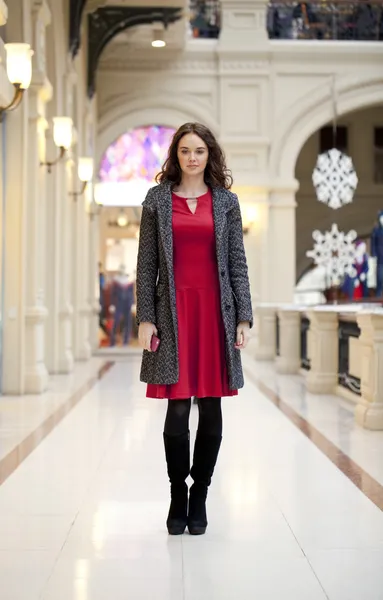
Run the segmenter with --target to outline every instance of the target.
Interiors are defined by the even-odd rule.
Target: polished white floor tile
[[[46,584],[52,571],[57,554],[56,552],[46,551],[0,550],[0,594],[1,600],[39,600]]]
[[[8,515],[0,514],[0,550],[49,550],[59,552],[62,546],[63,542],[70,530],[71,525],[67,517],[48,516],[18,515]]]
[[[315,552],[310,552],[307,557],[321,582],[330,600],[382,600],[383,596],[383,547],[380,551],[368,550],[334,550]]]
[[[156,579],[151,577],[149,573],[143,578],[129,578],[125,577],[111,578],[107,577],[102,579],[94,577],[90,570],[88,578],[69,579],[64,576],[63,578],[52,578],[47,587],[41,599],[42,600],[147,600],[151,599],[160,600],[183,600],[184,596],[182,579],[172,579],[164,578]]]
[[[307,392],[303,377],[299,375],[293,376],[279,375],[276,371],[274,361],[257,363],[251,358],[251,348],[249,352],[244,358],[244,362],[255,376],[275,392],[279,394],[283,401],[290,406],[299,414],[306,419],[332,442],[383,486],[383,431],[369,431],[356,424],[354,417],[355,405],[335,395],[316,395]]]
[[[230,545],[223,546],[219,544],[210,548],[210,544],[205,544],[206,551],[202,551],[196,547],[193,556],[185,555],[185,600],[232,600],[256,598],[264,600],[325,600],[326,596],[308,561],[304,558],[296,559],[265,558],[262,553],[252,551],[251,546],[246,544],[242,549],[235,545],[233,549]]]
[[[145,385],[139,382],[139,359],[129,358],[117,363],[25,461],[0,488],[0,600],[149,600],[238,600],[256,598],[263,600],[324,600],[327,591],[329,600],[379,599],[377,587],[380,583],[383,515],[277,408],[249,383],[237,398],[224,398],[224,438],[207,503],[209,526],[205,536],[168,537],[165,521],[169,505],[169,489],[162,440],[166,401],[145,399]],[[365,577],[370,579],[369,595],[347,595],[349,590],[362,590]],[[191,439],[193,444],[197,423],[198,409],[193,405],[191,416]],[[346,570],[348,574],[347,586],[343,581]],[[372,560],[362,561],[363,553]]]

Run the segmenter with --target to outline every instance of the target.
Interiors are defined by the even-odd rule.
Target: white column
[[[282,308],[278,311],[279,323],[279,356],[276,357],[276,368],[279,373],[288,374],[293,374],[299,371],[301,361],[300,352],[300,338],[301,312],[292,307],[290,308]]]
[[[89,273],[88,269],[87,252],[89,220],[85,211],[85,203],[84,194],[72,200],[72,246],[73,254],[72,271],[73,307],[74,311],[73,316],[73,347],[75,360],[86,360],[90,358],[91,354],[89,339],[89,328],[90,306],[87,300],[89,287],[88,282]],[[76,176],[76,172],[74,172],[73,182],[73,191],[77,190],[81,187],[81,183]]]
[[[383,430],[383,309],[377,309],[376,311],[366,314],[362,313],[357,315],[357,323],[361,330],[361,334],[359,339],[361,347],[361,398],[355,410],[355,418],[357,423],[366,429],[377,430]]]
[[[256,360],[274,360],[276,353],[276,322],[277,306],[271,305],[257,305],[255,313],[255,317],[257,321],[257,334],[255,356]]]
[[[2,393],[7,394],[23,394],[25,382],[25,292],[26,251],[25,247],[26,223],[26,207],[28,183],[27,179],[28,175],[27,165],[28,155],[28,102],[24,100],[18,110],[6,116],[3,125],[6,137],[6,149],[5,198],[6,202],[5,215],[5,230],[4,291],[3,352],[2,362],[3,376]]]
[[[45,257],[46,279],[46,304],[48,312],[45,329],[46,365],[49,373],[59,373],[59,311],[60,269],[59,255],[61,230],[59,218],[60,214],[61,190],[61,180],[62,170],[59,165],[56,165],[46,179],[46,194],[47,198],[46,209],[46,250]],[[54,157],[57,151],[53,141],[52,131],[50,129],[47,133],[46,153],[48,157]]]
[[[308,391],[317,394],[335,393],[338,380],[338,313],[335,311],[315,309],[308,311],[308,317],[310,320],[310,361],[311,368],[307,375],[306,384]]]
[[[296,282],[296,237],[295,218],[296,204],[295,195],[297,186],[293,189],[285,189],[281,186],[280,188],[271,190],[270,195],[270,204],[268,238],[268,250],[267,254],[268,268],[268,301],[272,302],[289,303],[293,301],[294,293]]]
[[[41,393],[47,388],[48,374],[45,363],[45,334],[44,329],[47,312],[45,305],[44,285],[45,281],[44,257],[45,243],[45,184],[46,170],[40,166],[40,158],[45,156],[45,116],[43,108],[44,87],[32,84],[29,94],[29,115],[28,134],[29,142],[28,171],[27,177],[28,183],[26,210],[26,246],[27,258],[26,281],[26,301],[25,324],[26,328],[25,343],[25,393]]]
[[[58,369],[60,373],[69,373],[73,370],[74,362],[73,354],[72,325],[73,308],[71,298],[71,277],[70,279],[71,267],[72,243],[71,200],[68,195],[68,187],[70,190],[71,180],[71,161],[70,159],[58,165],[58,167],[61,171],[59,179],[62,183],[59,205],[59,213],[60,235],[58,240],[59,246],[60,281],[59,292],[59,311],[58,315],[59,323],[59,350]]]
[[[92,352],[95,352],[99,347],[99,314],[100,310],[99,287],[98,269],[99,255],[99,215],[93,212],[90,216],[90,226],[88,267],[90,275],[89,280],[89,291],[88,295],[91,308],[90,331],[90,343]]]

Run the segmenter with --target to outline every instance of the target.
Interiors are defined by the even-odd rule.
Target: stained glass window
[[[123,134],[108,147],[102,158],[99,173],[99,181],[104,182],[130,182],[141,180],[152,182],[164,163],[175,130],[168,127],[153,125],[137,128]]]

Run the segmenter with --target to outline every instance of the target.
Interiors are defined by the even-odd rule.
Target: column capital
[[[33,62],[33,71],[32,82],[35,82],[41,86],[46,78],[46,28],[51,24],[51,12],[48,4],[46,0],[33,0],[32,14],[33,20],[33,45],[34,49]]]
[[[295,307],[295,309],[292,305],[291,307],[280,307],[277,313],[279,319],[289,321],[294,321],[298,319],[300,319],[301,314],[301,310],[297,307]]]
[[[372,340],[378,342],[383,342],[383,309],[376,309],[376,310],[365,312],[364,311],[357,314],[357,323],[361,330],[361,335],[365,336],[371,336]]]
[[[308,317],[310,321],[313,325],[317,325],[325,329],[334,329],[338,327],[338,311],[336,310],[313,309],[307,311]]]
[[[47,0],[33,0],[32,14],[33,14],[35,19],[40,19],[45,26],[46,27],[51,24],[51,20],[52,16],[50,8]]]
[[[375,430],[383,430],[383,381],[381,376],[383,367],[383,309],[376,309],[367,312],[363,311],[357,315],[357,323],[361,330],[360,341],[361,353],[360,357],[361,363],[361,398],[355,410],[355,418],[357,423],[365,428]]]

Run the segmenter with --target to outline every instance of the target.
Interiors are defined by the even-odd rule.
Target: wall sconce
[[[51,173],[51,168],[59,162],[64,156],[67,150],[71,147],[72,143],[73,133],[73,120],[69,117],[53,117],[53,136],[55,145],[59,148],[60,152],[59,156],[53,161],[43,162],[40,163],[41,166],[47,166],[48,173]]]
[[[82,182],[82,186],[79,192],[70,192],[69,196],[72,196],[76,198],[84,193],[88,184],[93,178],[93,168],[94,170],[93,162],[93,158],[89,157],[80,157],[78,164],[78,176],[81,182]]]
[[[257,221],[258,217],[258,210],[256,206],[246,206],[246,204],[244,205],[242,221],[243,223],[243,233],[246,234],[248,233],[253,224]]]
[[[119,227],[123,228],[127,226],[129,222],[128,219],[128,218],[124,210],[122,210],[118,216],[117,219],[117,223]]]
[[[10,104],[0,108],[0,123],[5,112],[11,111],[15,109],[20,105],[24,92],[30,85],[32,77],[32,59],[33,51],[31,49],[29,44],[19,43],[15,43],[11,44],[5,44],[5,46],[7,57],[7,75],[10,82],[14,85],[15,89],[14,97]]]

